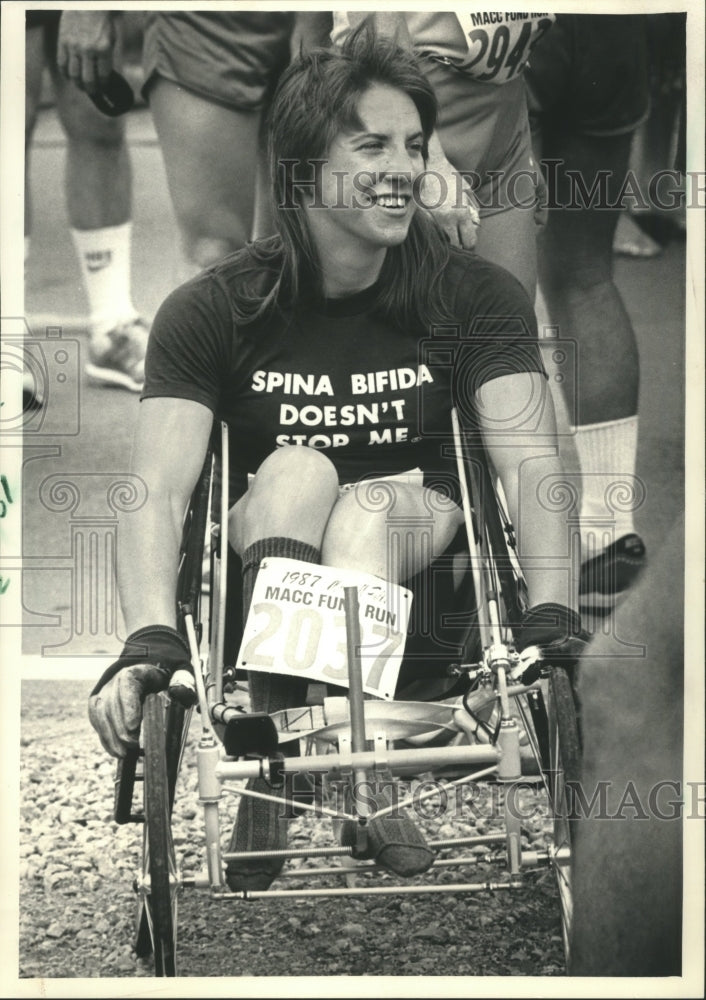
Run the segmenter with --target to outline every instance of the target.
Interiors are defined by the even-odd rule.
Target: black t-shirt
[[[276,447],[288,444],[307,445],[324,451],[336,466],[341,484],[421,468],[427,484],[440,486],[454,476],[454,461],[450,449],[452,404],[471,422],[473,393],[483,383],[498,376],[527,371],[544,372],[537,341],[536,321],[531,303],[521,285],[508,272],[468,252],[453,249],[442,279],[443,296],[454,321],[432,331],[401,329],[374,311],[379,289],[377,285],[345,298],[327,299],[303,295],[297,308],[243,325],[235,321],[231,302],[243,280],[244,265],[250,262],[247,249],[230,256],[173,292],[163,303],[154,321],[147,351],[144,397],[178,397],[202,403],[230,427],[231,468],[238,479],[254,471]]]

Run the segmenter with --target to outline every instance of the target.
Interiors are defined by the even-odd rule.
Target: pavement
[[[96,675],[96,658],[106,664],[120,646],[120,614],[109,571],[119,531],[119,511],[134,502],[136,485],[128,475],[128,459],[138,399],[124,390],[92,387],[82,374],[87,342],[85,325],[87,306],[70,237],[61,185],[65,141],[52,108],[40,113],[31,155],[30,174],[34,218],[31,249],[25,272],[25,305],[32,334],[56,368],[57,329],[68,356],[63,365],[70,375],[61,382],[49,371],[50,392],[44,425],[25,433],[22,550],[5,545],[5,557],[23,557],[21,621],[9,622],[21,631],[26,676]],[[684,509],[686,244],[672,242],[658,258],[643,260],[616,258],[616,279],[637,332],[642,368],[640,441],[637,473],[646,485],[645,499],[635,518],[650,553],[656,554],[669,526]],[[179,279],[180,255],[178,233],[168,195],[163,166],[149,111],[141,108],[126,117],[133,170],[133,294],[136,307],[149,319]],[[545,322],[540,302],[540,327]]]

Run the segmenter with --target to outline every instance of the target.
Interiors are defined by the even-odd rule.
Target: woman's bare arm
[[[176,398],[150,398],[141,402],[132,455],[132,471],[143,479],[147,498],[138,511],[123,515],[120,522],[118,544],[118,585],[127,634],[149,625],[161,624],[175,627],[175,599],[179,550],[183,516],[203,464],[213,420],[212,412],[200,403]]]

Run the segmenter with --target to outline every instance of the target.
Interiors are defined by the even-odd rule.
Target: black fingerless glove
[[[186,639],[173,628],[162,625],[140,628],[129,636],[118,660],[106,669],[91,693],[91,697],[96,694],[121,670],[127,667],[139,664],[151,664],[165,673],[165,688],[176,669],[185,669],[193,673],[190,650]]]
[[[528,609],[523,615],[519,625],[513,627],[513,634],[517,651],[521,652],[531,646],[538,646],[542,651],[545,664],[557,666],[572,666],[578,661],[590,637],[582,627],[580,615],[564,605],[552,603],[544,603]],[[531,683],[539,673],[539,665],[528,668],[523,677],[524,682]],[[534,676],[527,675],[534,672]]]

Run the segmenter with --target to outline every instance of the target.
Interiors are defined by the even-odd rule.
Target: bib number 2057
[[[345,586],[357,586],[359,595],[361,644],[360,653],[364,691],[389,700],[393,697],[405,644],[411,601],[410,591],[365,574],[311,565],[295,560],[270,558],[264,561],[259,572],[245,629],[238,662],[240,669],[280,673],[344,686],[348,684],[347,646],[343,590]]]

